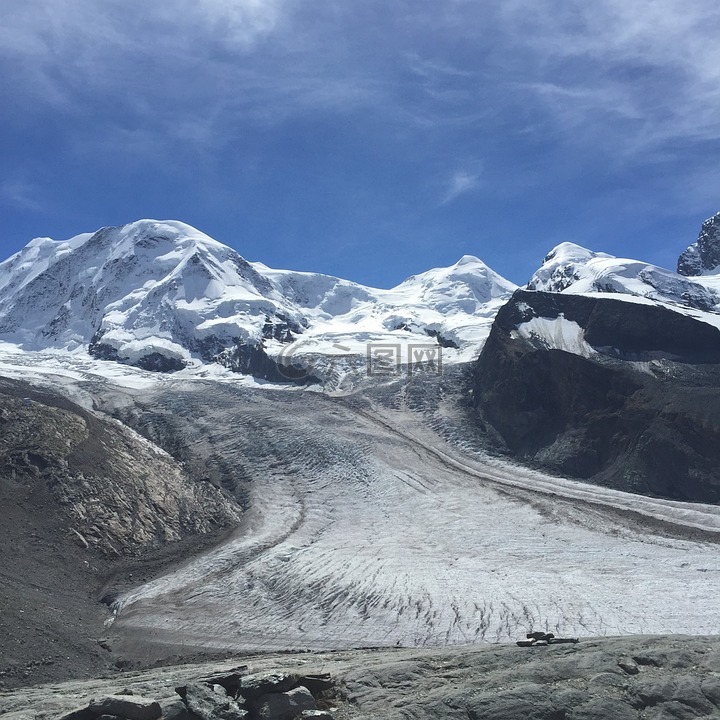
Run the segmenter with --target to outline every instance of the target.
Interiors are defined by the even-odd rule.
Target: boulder
[[[309,690],[304,687],[299,687],[287,692],[266,694],[259,697],[253,706],[259,720],[292,720],[305,711],[316,709],[315,701]]]
[[[622,658],[618,660],[618,665],[623,671],[629,675],[635,675],[639,673],[639,667],[637,663],[631,658]]]
[[[195,682],[176,690],[183,698],[189,711],[202,720],[244,720],[248,713],[238,702],[226,695],[220,695],[204,684]]]
[[[91,712],[88,706],[85,706],[80,708],[76,708],[63,714],[56,719],[58,720],[94,720],[95,714]]]
[[[118,716],[130,720],[155,720],[163,714],[158,702],[152,699],[133,695],[110,695],[98,700],[93,700],[89,705],[90,712],[96,717],[104,715]]]
[[[191,715],[182,699],[177,695],[171,697],[163,698],[158,701],[161,707],[163,720],[191,720]]]
[[[321,674],[303,675],[297,679],[297,685],[305,687],[315,696],[317,696],[321,693],[330,690],[335,686],[330,673],[323,673]]]
[[[247,665],[242,665],[221,673],[217,673],[200,678],[200,681],[210,686],[219,685],[223,687],[228,695],[234,698],[238,697],[239,690],[241,682],[241,673],[247,670]]]
[[[269,693],[280,693],[288,691],[296,685],[298,680],[297,675],[282,673],[264,673],[260,674],[254,674],[241,677],[239,691],[242,696],[248,699],[256,698]]]

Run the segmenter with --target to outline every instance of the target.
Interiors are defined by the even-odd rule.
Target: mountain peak
[[[554,247],[545,257],[542,265],[533,275],[526,286],[530,290],[539,290],[553,292],[563,292],[579,280],[583,269],[587,264],[599,259],[606,260],[615,259],[611,255],[595,252],[572,242],[563,242]]]
[[[478,265],[486,267],[488,266],[479,258],[473,255],[466,254],[461,257],[452,267],[458,267],[470,265]]]
[[[720,213],[718,213],[703,222],[697,242],[689,246],[680,256],[678,260],[677,272],[682,275],[689,276],[695,276],[715,274],[720,270]]]

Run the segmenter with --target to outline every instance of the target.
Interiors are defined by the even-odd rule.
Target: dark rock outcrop
[[[234,699],[229,697],[224,690],[218,693],[201,682],[193,682],[178,690],[192,716],[201,720],[243,720],[249,713]]]
[[[260,720],[292,720],[297,717],[304,711],[316,709],[315,701],[311,693],[305,687],[299,687],[286,692],[265,694],[259,697],[252,706],[254,710],[254,715]]]
[[[279,363],[268,355],[262,345],[252,345],[239,343],[235,346],[227,349],[212,358],[212,361],[217,362],[235,372],[248,375],[272,382],[308,384],[318,383],[318,379],[312,373],[312,368],[307,368],[291,362]]]
[[[678,261],[677,272],[682,275],[689,276],[697,276],[717,270],[720,266],[720,212],[703,223],[697,242],[686,249],[680,256]]]
[[[180,359],[163,354],[156,351],[147,353],[134,360],[121,355],[117,349],[109,344],[102,341],[102,333],[98,332],[91,339],[88,346],[88,354],[97,359],[117,362],[121,364],[129,365],[153,372],[173,373],[186,368],[186,363]]]
[[[494,428],[511,454],[561,473],[624,490],[673,499],[720,503],[720,339],[718,329],[662,307],[625,302],[613,299],[519,291],[499,312],[488,340],[474,370],[474,403],[481,419]],[[516,329],[534,318],[563,319],[579,325],[586,343],[597,351],[588,358],[520,335]]]
[[[161,716],[162,711],[158,702],[153,699],[132,695],[110,695],[90,703],[89,710],[95,716],[107,715],[120,717],[129,720],[155,720]]]

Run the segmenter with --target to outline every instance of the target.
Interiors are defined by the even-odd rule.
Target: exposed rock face
[[[103,554],[116,556],[134,554],[145,548],[234,525],[240,518],[241,510],[233,500],[211,484],[193,482],[170,456],[156,448],[122,424],[102,419],[63,399],[40,395],[29,390],[26,400],[3,393],[3,389],[15,390],[13,384],[0,387],[0,469],[4,483],[33,491],[39,483],[48,488],[65,518],[69,529]]]
[[[703,222],[697,242],[686,249],[679,257],[677,271],[680,275],[695,276],[716,272],[720,266],[720,212]]]
[[[569,475],[624,490],[682,500],[720,502],[720,398],[720,333],[713,327],[661,307],[598,298],[518,291],[498,315],[489,339],[474,369],[474,402],[481,418],[496,430],[512,455]]]
[[[237,346],[227,349],[212,359],[217,362],[235,372],[250,375],[273,382],[292,382],[300,384],[311,384],[319,382],[312,372],[312,367],[305,367],[291,363],[281,364],[269,356],[261,345],[236,344]]]

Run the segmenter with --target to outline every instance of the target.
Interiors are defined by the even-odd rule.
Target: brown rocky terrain
[[[60,396],[14,381],[0,381],[0,611],[0,688],[102,671],[113,665],[114,659],[101,645],[103,622],[111,617],[108,608],[100,602],[106,582],[113,576],[113,587],[139,582],[177,557],[189,556],[237,524],[243,510],[234,498],[209,482],[195,483],[175,460],[118,422],[96,415]]]

